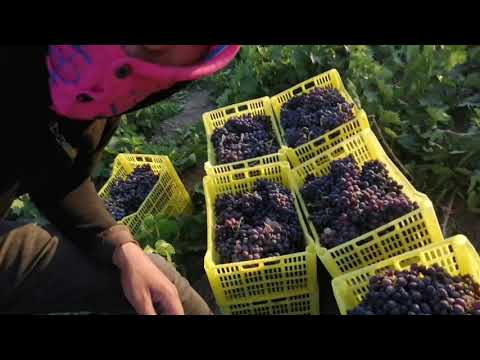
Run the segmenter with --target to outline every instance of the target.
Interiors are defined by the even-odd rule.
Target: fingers
[[[142,315],[157,315],[157,314],[154,307],[152,302],[150,298],[149,299],[143,306],[143,310],[144,309],[143,313],[140,314]]]
[[[162,313],[164,315],[184,315],[184,310],[182,305],[176,288],[172,284],[172,286],[165,290],[160,294],[154,296],[154,301],[161,305]]]
[[[143,295],[138,296],[134,296],[133,301],[131,301],[131,303],[138,315],[157,315],[150,294],[144,292]]]

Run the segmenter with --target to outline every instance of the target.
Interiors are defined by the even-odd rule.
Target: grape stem
[[[453,199],[454,200],[456,196],[456,190],[454,190],[451,194],[449,202],[447,207],[445,207],[441,208],[445,211],[444,221],[442,225],[442,231],[445,237],[449,218],[452,212]]]

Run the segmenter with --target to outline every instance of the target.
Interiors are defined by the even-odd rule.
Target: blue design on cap
[[[58,81],[68,84],[78,84],[80,77],[80,72],[73,60],[76,56],[80,56],[87,64],[91,64],[92,60],[90,56],[86,50],[80,45],[71,45],[71,48],[75,51],[69,54],[66,54],[56,46],[49,46],[48,52],[48,56],[52,59],[53,63],[52,69],[49,70],[50,77],[51,77],[54,83]],[[60,71],[63,67],[69,65],[73,66],[75,72],[75,76],[73,80],[69,80],[63,77]]]
[[[214,47],[207,56],[205,60],[205,61],[209,61],[223,52],[228,46],[229,45],[217,45],[219,46]]]

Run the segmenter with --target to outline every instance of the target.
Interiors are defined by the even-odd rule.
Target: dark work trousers
[[[63,313],[122,314],[135,314],[134,310],[125,297],[121,286],[119,270],[114,266],[101,265],[93,261],[70,241],[62,237],[55,229],[43,228],[37,225],[18,222],[0,221],[0,314],[40,314]],[[187,280],[178,273],[172,265],[159,255],[149,254],[151,259],[176,287],[180,296],[186,315],[208,315],[212,314],[207,304],[190,285]]]

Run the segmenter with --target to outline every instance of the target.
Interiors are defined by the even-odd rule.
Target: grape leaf
[[[427,107],[426,110],[430,117],[433,121],[431,124],[432,126],[438,124],[436,123],[446,124],[450,121],[451,117],[450,115],[445,112],[445,108]]]
[[[468,97],[461,102],[460,102],[458,106],[461,107],[480,107],[480,94],[475,94],[475,95]]]
[[[391,129],[387,127],[385,127],[384,129],[383,127],[383,132],[389,137],[393,139],[397,139],[398,138],[398,134]]]
[[[380,115],[381,122],[390,125],[395,125],[399,126],[402,125],[402,122],[398,113],[391,111],[382,111]]]
[[[471,190],[468,194],[467,199],[467,205],[470,211],[471,210],[475,210],[476,212],[480,211],[480,192],[472,191]]]
[[[480,73],[476,72],[475,73],[471,73],[467,75],[464,81],[464,86],[468,87],[472,87],[476,89],[480,89]]]

